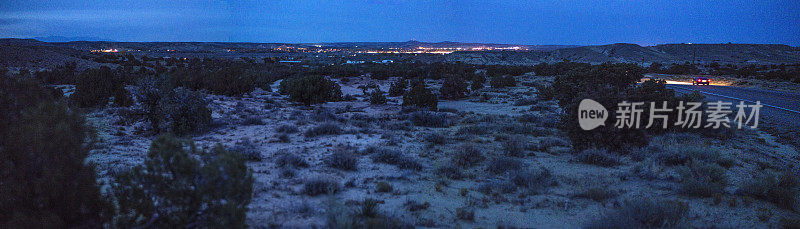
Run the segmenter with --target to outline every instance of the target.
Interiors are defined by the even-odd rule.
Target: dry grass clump
[[[278,155],[275,160],[276,165],[281,167],[285,167],[289,166],[297,168],[304,168],[309,166],[309,164],[301,157],[293,153],[284,153],[279,155]]]
[[[476,145],[467,143],[468,144],[461,145],[459,149],[455,153],[452,159],[455,164],[462,167],[470,167],[474,166],[478,164],[485,159],[483,152]]]
[[[619,165],[620,163],[619,159],[616,155],[609,152],[605,149],[590,148],[579,152],[576,156],[576,160],[582,163],[596,165],[605,167],[609,167]]]
[[[665,199],[650,197],[640,197],[624,201],[616,210],[589,224],[586,228],[681,228],[689,209],[688,205],[684,203]]]
[[[412,157],[406,155],[398,151],[386,149],[382,149],[375,147],[366,149],[372,152],[372,157],[373,161],[378,162],[394,165],[401,169],[422,170],[422,165],[419,161]]]
[[[338,192],[340,188],[340,184],[336,181],[331,178],[320,177],[317,177],[306,180],[303,187],[302,192],[307,195],[312,196],[320,195],[321,194],[334,193]]]
[[[726,187],[728,180],[725,169],[716,164],[710,164],[699,161],[695,161],[689,165],[678,169],[681,176],[681,184],[679,192],[685,195],[693,196],[708,197],[724,193],[724,188]]]
[[[342,129],[338,124],[331,122],[326,122],[321,124],[320,124],[307,130],[304,134],[307,137],[313,137],[325,135],[337,135],[341,133],[342,133]]]
[[[290,124],[283,124],[275,128],[275,131],[279,133],[290,134],[299,132],[299,130],[297,126]]]
[[[333,151],[328,157],[325,162],[331,167],[343,170],[350,171],[356,171],[359,159],[357,154],[350,149],[346,147],[336,147]]]
[[[495,174],[502,174],[508,171],[517,170],[521,169],[523,164],[518,159],[507,157],[498,157],[500,158],[495,158],[491,160],[487,166],[487,170]]]
[[[783,208],[787,209],[791,209],[796,211],[800,211],[800,207],[798,201],[800,201],[800,182],[797,177],[797,173],[793,173],[793,169],[787,169],[783,172],[779,173],[772,171],[764,171],[760,173],[754,174],[752,178],[746,181],[739,189],[737,193],[741,195],[749,196],[774,203]]]
[[[233,147],[230,148],[230,151],[238,153],[246,159],[250,161],[262,161],[262,156],[255,143],[254,143],[247,138],[244,138],[236,143]]]

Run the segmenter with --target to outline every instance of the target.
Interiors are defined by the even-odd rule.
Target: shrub
[[[404,204],[408,211],[415,212],[415,211],[424,210],[430,207],[431,204],[428,202],[420,203],[412,199],[408,199]]]
[[[172,133],[182,135],[205,130],[212,121],[210,109],[206,108],[207,101],[202,93],[197,92],[182,88],[176,88],[159,100],[159,111],[161,116],[158,130],[167,130]]]
[[[484,160],[484,155],[477,146],[470,144],[464,144],[458,150],[453,157],[453,160],[455,164],[461,167],[471,167],[480,162]]]
[[[355,153],[343,147],[339,147],[334,149],[333,153],[328,157],[326,161],[329,166],[339,169],[344,170],[353,171],[357,170],[358,158]]]
[[[131,170],[118,176],[114,189],[119,205],[118,214],[115,221],[120,227],[136,225],[174,228],[197,224],[213,227],[245,227],[245,219],[248,205],[251,200],[253,178],[243,158],[238,154],[226,151],[219,145],[215,146],[211,152],[200,153],[210,155],[205,164],[193,158],[184,148],[183,142],[170,135],[162,135],[153,141],[143,165],[136,166]],[[193,151],[197,149],[194,146],[189,148]]]
[[[499,88],[512,87],[516,86],[517,83],[514,77],[509,75],[505,75],[507,76],[497,76],[491,77],[490,86],[493,88]]]
[[[241,124],[246,126],[255,125],[263,125],[265,124],[262,117],[261,116],[253,115],[248,115],[250,116],[246,116],[242,121]]]
[[[526,188],[534,192],[537,192],[542,189],[552,186],[555,182],[549,170],[542,168],[536,168],[538,169],[518,170],[513,170],[509,175],[510,179],[513,183],[519,187]]]
[[[394,165],[399,168],[404,169],[421,170],[422,166],[417,160],[411,157],[405,155],[398,151],[390,150],[379,150],[372,155],[373,161],[378,162]]]
[[[379,215],[377,206],[378,204],[378,200],[370,198],[368,198],[363,201],[362,201],[358,214],[363,217],[375,217]]]
[[[444,79],[442,86],[440,89],[440,93],[443,99],[460,99],[466,97],[467,93],[469,92],[467,83],[461,78],[457,76],[451,75]]]
[[[168,74],[176,86],[185,87],[194,90],[206,90],[211,93],[220,95],[239,96],[252,91],[257,87],[267,91],[271,91],[270,84],[275,79],[273,74],[264,74],[253,69],[248,66],[237,66],[237,64],[226,63],[220,64],[210,61],[203,61],[203,63],[197,62],[191,62],[189,67],[184,67],[180,65]]]
[[[474,221],[474,210],[470,208],[464,207],[460,207],[456,209],[456,217],[461,220],[470,221]]]
[[[280,84],[280,93],[289,95],[289,99],[293,101],[300,102],[306,105],[316,104],[331,101],[337,101],[341,99],[342,95],[340,87],[337,83],[322,76],[316,75],[309,75],[307,76],[303,76],[285,79]]]
[[[403,100],[403,106],[413,106],[421,108],[426,108],[432,110],[436,110],[438,105],[438,98],[425,86],[424,82],[419,82],[414,84],[410,90],[404,95]]]
[[[725,169],[715,164],[708,164],[697,161],[695,161],[686,167],[682,167],[679,171],[681,178],[681,183],[680,192],[685,195],[693,196],[708,197],[723,193],[728,181]]]
[[[785,171],[779,174],[771,171],[767,171],[755,174],[752,178],[748,180],[741,186],[737,192],[738,194],[753,197],[774,203],[783,208],[790,209],[798,211],[798,200],[800,200],[800,182],[791,169],[786,169]]]
[[[535,98],[529,97],[525,97],[527,98],[522,98],[517,100],[514,102],[514,106],[523,106],[536,104],[538,100]],[[534,110],[532,106],[531,110]]]
[[[452,122],[449,118],[447,114],[434,112],[424,111],[418,111],[411,114],[409,118],[412,123],[417,126],[431,127],[435,127],[439,128],[451,126]]]
[[[278,155],[275,160],[276,165],[277,165],[281,167],[292,166],[297,168],[302,167],[307,167],[310,165],[304,159],[297,155],[292,153],[283,153],[279,155]]]
[[[436,168],[436,173],[440,176],[445,177],[449,179],[461,179],[463,178],[462,169],[457,167],[453,165],[447,164],[449,165],[442,165]]]
[[[111,217],[111,206],[101,195],[100,186],[97,184],[94,165],[85,163],[88,153],[84,142],[87,137],[85,122],[82,116],[66,106],[59,92],[42,87],[34,82],[23,79],[19,80],[0,75],[0,228],[69,228],[80,227],[101,228]]]
[[[518,170],[522,168],[522,162],[516,159],[508,157],[499,157],[501,158],[496,158],[490,161],[487,167],[489,171],[496,174],[500,174],[504,173],[508,171]]]
[[[608,189],[599,187],[592,187],[582,192],[577,194],[576,197],[590,199],[598,202],[602,202],[608,199],[613,198],[618,195],[616,193]]]
[[[258,146],[254,143],[248,138],[245,138],[237,142],[230,150],[231,152],[235,152],[240,154],[244,159],[252,161],[261,161],[262,159],[261,153],[258,149]]]
[[[115,105],[124,106],[130,106],[132,101],[128,93],[125,89],[125,83],[121,76],[106,65],[98,69],[89,69],[80,74],[76,79],[75,92],[71,97],[79,107],[92,107],[105,105],[112,100]]]
[[[310,196],[314,196],[322,194],[334,193],[338,192],[340,188],[340,184],[336,181],[330,178],[316,177],[318,178],[313,178],[305,181],[303,189],[303,193]]]
[[[604,149],[590,148],[592,149],[587,149],[582,151],[576,155],[577,161],[587,164],[597,165],[601,166],[608,167],[614,166],[619,164],[619,161],[618,157]]]
[[[398,79],[397,81],[393,82],[390,86],[388,94],[392,97],[399,96],[405,94],[408,84],[407,80],[403,79]]]
[[[327,123],[320,124],[307,130],[304,134],[307,137],[313,137],[325,135],[336,135],[341,133],[342,131],[341,126],[340,128],[338,124],[331,122],[325,122]]]
[[[620,207],[614,211],[607,214],[600,219],[587,226],[587,228],[670,228],[675,227],[680,228],[689,210],[689,206],[685,203],[657,198],[650,197],[646,198],[637,198],[624,201]]]
[[[376,183],[376,192],[387,193],[394,191],[392,185],[386,182],[381,181],[381,182]]]
[[[527,147],[524,140],[521,138],[513,137],[515,138],[510,138],[505,141],[503,141],[502,145],[503,149],[508,156],[520,157],[524,157],[525,155],[525,150]]]
[[[381,89],[375,89],[368,95],[370,95],[369,100],[371,104],[376,105],[385,104],[387,101],[386,96],[383,94],[385,93],[379,90]]]
[[[299,131],[297,127],[297,126],[290,124],[283,124],[275,128],[275,131],[279,133],[283,133],[287,134],[296,133]]]

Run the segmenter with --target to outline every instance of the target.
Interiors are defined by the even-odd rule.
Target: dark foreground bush
[[[587,228],[676,228],[681,228],[683,221],[689,210],[688,204],[671,200],[649,197],[651,198],[637,198],[624,201],[619,208],[587,226]]]
[[[125,89],[125,83],[119,74],[107,66],[96,69],[89,69],[80,74],[76,79],[75,92],[71,97],[79,107],[92,107],[105,105],[112,101],[115,105],[122,106],[130,106],[132,103],[130,96]]]
[[[101,228],[111,217],[111,207],[102,197],[95,176],[94,166],[84,164],[89,151],[83,147],[86,134],[83,117],[68,108],[58,92],[46,89],[33,82],[19,81],[3,76],[0,80],[0,228]]]
[[[306,105],[317,104],[332,101],[339,101],[342,97],[342,93],[339,85],[335,82],[319,75],[309,75],[307,76],[303,76],[285,79],[280,84],[280,93],[288,95],[290,100],[302,103]]]
[[[230,228],[244,228],[247,207],[251,199],[253,178],[243,158],[238,154],[224,150],[219,144],[209,152],[192,152],[208,155],[208,160],[203,163],[193,157],[186,150],[183,142],[170,135],[162,135],[153,141],[143,165],[137,166],[127,172],[120,174],[114,188],[118,203],[118,214],[115,220],[117,225],[121,227],[137,226],[163,228],[173,228],[199,226]],[[189,150],[197,150],[194,146]]]

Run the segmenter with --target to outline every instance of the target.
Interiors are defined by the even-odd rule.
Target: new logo
[[[603,125],[605,125],[605,121],[609,115],[607,109],[597,102],[593,100],[589,99],[583,99],[580,103],[578,109],[578,118],[580,126],[583,130],[591,130]]]

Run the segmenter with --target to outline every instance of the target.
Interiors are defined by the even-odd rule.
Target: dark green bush
[[[370,93],[368,94],[370,95],[369,100],[370,103],[376,105],[385,104],[387,101],[386,97],[383,92],[379,89],[375,89]]]
[[[390,97],[400,96],[406,93],[406,89],[408,85],[408,84],[407,80],[401,78],[391,84],[388,93]]]
[[[202,93],[182,88],[172,88],[170,83],[163,78],[146,78],[139,81],[135,90],[134,95],[139,102],[141,110],[145,117],[150,123],[155,133],[167,132],[182,135],[205,130],[210,124],[212,120],[211,115],[211,111],[207,107],[208,102]]]
[[[182,88],[175,88],[159,101],[159,108],[161,116],[160,120],[162,121],[159,125],[161,130],[168,130],[169,132],[181,135],[205,130],[210,124],[212,120],[211,115],[211,111],[207,107],[207,101],[202,93]]]
[[[92,107],[105,105],[112,101],[115,105],[122,106],[129,106],[133,103],[125,87],[125,82],[122,77],[109,67],[104,66],[98,69],[89,69],[80,74],[75,81],[75,92],[71,97],[76,104],[81,107]]]
[[[423,82],[419,82],[414,84],[410,90],[403,96],[403,106],[413,106],[421,108],[426,108],[432,110],[436,110],[438,105],[438,100],[437,96],[428,89]]]
[[[253,188],[253,178],[241,155],[224,150],[221,145],[217,145],[209,152],[196,152],[196,148],[190,143],[190,152],[185,149],[185,144],[180,140],[170,135],[161,135],[153,141],[143,164],[119,175],[114,188],[118,203],[118,214],[114,222],[121,227],[140,226],[173,228],[199,226],[233,228],[244,228],[247,206],[250,202]],[[202,162],[194,158],[190,153],[206,155],[206,161]]]
[[[322,76],[318,75],[309,75],[285,79],[280,84],[280,93],[288,95],[290,100],[302,103],[306,105],[317,104],[332,101],[337,101],[342,99],[342,93],[340,87],[337,83]]]
[[[507,76],[495,76],[491,77],[490,86],[493,88],[499,88],[512,87],[516,86],[517,83],[514,77],[510,75],[505,75]]]
[[[208,63],[208,65],[184,67],[180,66],[174,70],[169,74],[173,83],[177,86],[199,91],[206,90],[210,93],[221,95],[235,96],[239,96],[252,91],[257,87],[270,92],[270,84],[275,78],[270,74],[252,69],[254,66],[225,63]],[[199,63],[189,63],[193,65]]]
[[[93,165],[84,163],[89,151],[85,148],[86,130],[83,117],[67,107],[59,92],[41,87],[37,83],[26,80],[20,81],[3,76],[0,80],[0,228],[74,228],[79,227],[100,228],[110,220],[111,210],[109,203],[101,196]]]
[[[451,75],[444,79],[442,86],[440,89],[440,93],[443,99],[460,99],[466,97],[467,93],[469,94],[468,85],[464,79],[458,77],[458,76]]]

